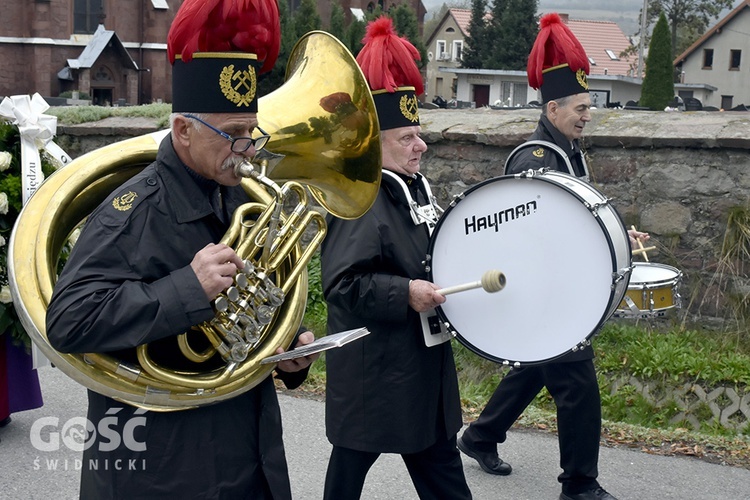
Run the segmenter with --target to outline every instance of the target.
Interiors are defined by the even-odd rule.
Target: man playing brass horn
[[[235,273],[245,265],[231,247],[217,243],[226,232],[235,208],[250,201],[232,167],[262,148],[268,138],[257,128],[257,74],[272,68],[278,54],[280,29],[276,1],[264,0],[222,6],[222,1],[188,0],[181,5],[169,34],[168,48],[174,66],[172,132],[161,142],[155,162],[117,189],[91,214],[56,286],[47,315],[47,334],[51,344],[61,352],[125,353],[147,342],[161,360],[173,361],[160,343],[214,317],[213,298],[232,284]],[[283,445],[280,412],[272,377],[267,377],[251,390],[212,405],[172,412],[153,412],[131,406],[89,390],[88,420],[92,423],[82,461],[81,498],[237,498],[290,499],[291,493]],[[313,356],[280,362],[275,375],[292,389],[304,381]],[[254,27],[253,37],[239,36],[226,40],[212,39],[215,33],[230,31],[247,33]],[[297,345],[313,341],[311,332],[298,333]],[[206,15],[206,6],[213,3],[217,6]]]

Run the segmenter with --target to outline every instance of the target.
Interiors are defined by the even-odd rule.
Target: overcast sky
[[[603,20],[616,22],[626,35],[632,35],[639,30],[640,26],[639,14],[644,2],[643,0],[611,0],[595,2],[588,0],[540,0],[538,13],[544,13],[549,12],[568,13],[572,19]],[[471,0],[422,0],[429,13],[426,18],[430,18],[433,11],[437,11],[445,3],[450,6],[457,6],[461,5],[465,8],[471,8]],[[734,5],[738,5],[743,0],[735,0]]]

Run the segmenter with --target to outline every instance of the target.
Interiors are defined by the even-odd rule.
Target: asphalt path
[[[11,424],[0,430],[0,499],[77,499],[79,479],[80,452],[70,450],[62,440],[67,425],[86,414],[86,390],[54,368],[46,367],[39,370],[45,403],[42,408],[14,414]],[[713,464],[689,457],[663,457],[627,449],[602,447],[600,453],[600,483],[620,500],[650,499],[675,500],[693,499],[714,500],[750,499],[750,470]],[[507,441],[501,448],[501,456],[514,467],[511,476],[499,477],[484,473],[475,461],[463,455],[466,477],[475,499],[556,500],[560,490],[556,478],[559,473],[557,441],[554,435],[533,431],[512,430]],[[324,404],[320,401],[294,396],[292,392],[279,395],[284,421],[284,438],[294,499],[303,500],[321,499],[330,445],[324,435]],[[417,497],[400,456],[382,455],[368,475],[362,498],[366,500],[411,500]],[[52,450],[40,451],[32,442],[31,426],[41,422],[49,423],[44,440],[49,443],[49,431],[57,430],[62,438],[60,444]]]

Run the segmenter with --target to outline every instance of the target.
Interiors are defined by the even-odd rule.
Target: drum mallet
[[[506,278],[504,274],[497,270],[488,270],[482,274],[481,280],[436,290],[436,292],[442,295],[446,295],[482,287],[487,293],[494,293],[503,289],[506,283]]]
[[[638,253],[642,253],[645,260],[647,262],[649,261],[647,253],[647,251],[652,250],[656,248],[655,246],[648,247],[644,247],[644,246],[640,239],[636,239],[637,243],[638,243],[639,249],[632,250],[633,255],[634,254]],[[631,225],[631,229],[634,231],[637,231],[634,225]]]

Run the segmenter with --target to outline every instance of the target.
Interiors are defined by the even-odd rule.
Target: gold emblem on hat
[[[540,147],[539,148],[533,151],[532,154],[534,156],[538,158],[543,158],[545,154],[544,148]]]
[[[404,117],[408,120],[415,123],[419,121],[418,108],[418,104],[416,95],[412,95],[411,97],[405,95],[400,98],[400,110]]]
[[[579,84],[583,89],[587,90],[589,89],[589,85],[587,80],[587,76],[584,70],[580,69],[576,71],[576,78]]]
[[[225,66],[220,75],[219,82],[223,95],[231,102],[239,106],[249,106],[255,99],[257,87],[257,82],[255,70],[250,64],[247,70],[239,70],[235,71],[234,65]]]
[[[132,208],[133,203],[137,197],[137,193],[131,191],[121,196],[114,198],[112,203],[114,208],[120,211],[126,211]]]

